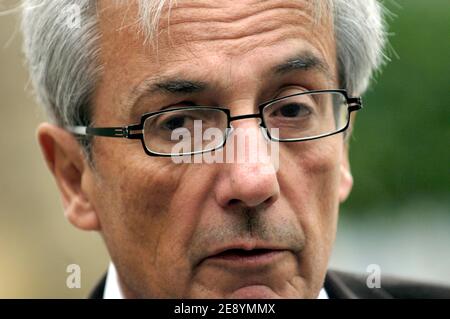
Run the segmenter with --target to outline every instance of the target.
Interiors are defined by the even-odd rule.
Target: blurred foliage
[[[350,149],[350,157],[355,183],[352,195],[343,206],[344,210],[363,213],[365,209],[376,206],[380,203],[391,203],[392,211],[385,213],[395,213],[395,207],[405,201],[417,198],[445,199],[449,197],[450,183],[450,64],[447,60],[450,56],[450,0],[409,0],[399,1],[384,1],[392,16],[389,20],[390,44],[389,56],[391,60],[383,69],[364,98],[365,109],[358,113]]]

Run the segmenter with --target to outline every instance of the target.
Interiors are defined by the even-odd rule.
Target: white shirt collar
[[[329,299],[329,297],[325,289],[323,287],[320,291],[319,295],[318,295],[317,299]]]
[[[121,290],[118,278],[117,271],[113,263],[111,262],[108,269],[104,290],[103,299],[124,299],[124,296]],[[317,299],[329,299],[328,295],[324,288],[322,288]]]
[[[103,299],[125,299],[120,287],[118,278],[117,271],[113,263],[111,262],[108,269],[105,285],[103,297]]]

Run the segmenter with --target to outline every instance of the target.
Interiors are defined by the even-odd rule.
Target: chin
[[[234,299],[279,299],[283,297],[275,293],[270,287],[262,285],[251,285],[253,286],[248,286],[237,289],[227,296],[227,298]]]

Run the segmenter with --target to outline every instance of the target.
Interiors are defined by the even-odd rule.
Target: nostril
[[[239,205],[239,204],[241,201],[237,199],[231,199],[228,203],[229,206],[233,207]]]
[[[248,207],[250,206],[245,205],[244,202],[238,199],[232,199],[228,201],[228,207],[234,208],[239,206]],[[266,208],[272,205],[276,200],[277,199],[273,196],[272,196],[268,198],[263,202],[258,205],[259,206],[262,208]]]
[[[272,202],[273,204],[276,200],[276,197],[274,196],[272,196],[270,197],[263,202],[263,207],[268,207],[272,205]]]

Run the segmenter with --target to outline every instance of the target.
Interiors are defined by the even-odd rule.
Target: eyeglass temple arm
[[[360,97],[349,97],[347,100],[349,106],[349,110],[350,112],[355,111],[357,111],[363,108],[362,102],[362,98]]]
[[[132,126],[120,127],[95,127],[77,126],[67,127],[67,130],[74,134],[78,135],[87,136],[91,135],[92,136],[100,136],[121,138],[134,139],[140,139],[142,136],[142,125],[130,125]],[[134,131],[141,131],[138,133],[132,132]]]

